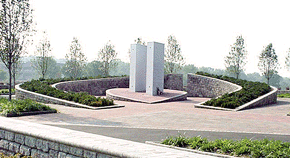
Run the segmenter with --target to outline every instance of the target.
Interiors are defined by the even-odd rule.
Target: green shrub
[[[16,100],[12,99],[10,102],[8,99],[4,98],[0,98],[0,112],[2,115],[13,114],[19,114],[22,112],[42,111],[52,110],[56,110],[51,108],[50,107],[40,103],[38,103],[30,99],[20,100]]]
[[[95,107],[101,106],[105,106],[114,105],[114,104],[113,100],[111,100],[103,98],[98,97],[97,99],[94,95],[90,95],[86,92],[81,92],[77,93],[73,92],[65,92],[63,91],[50,86],[52,84],[59,82],[68,81],[73,79],[66,78],[62,78],[64,79],[46,79],[41,81],[39,80],[31,80],[30,82],[26,82],[21,85],[21,88],[34,92],[62,99],[70,101],[73,101],[78,103],[87,105],[92,106],[97,106]],[[88,77],[84,78],[80,78],[83,79],[88,79]]]
[[[218,98],[214,98],[204,103],[204,105],[219,107],[234,109],[242,105],[267,93],[271,91],[271,87],[269,86],[265,83],[255,82],[238,79],[233,78],[231,77],[219,75],[214,75],[202,72],[198,72],[195,74],[206,76],[223,80],[239,85],[243,88],[239,91],[228,94],[224,94]]]
[[[171,145],[181,147],[189,147],[193,149],[202,151],[219,153],[237,156],[242,156],[258,158],[261,157],[279,157],[286,158],[290,157],[290,142],[284,142],[277,140],[270,140],[266,139],[260,140],[251,140],[246,138],[238,141],[229,140],[225,139],[218,139],[213,141],[209,141],[205,138],[199,137],[201,136],[196,137],[188,138],[184,136],[180,135],[175,137],[170,137],[164,140],[161,144]]]
[[[1,89],[0,92],[0,94],[9,94],[9,89]],[[11,89],[11,93],[14,94],[15,93],[15,89]]]

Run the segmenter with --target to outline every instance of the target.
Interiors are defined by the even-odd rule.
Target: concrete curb
[[[212,156],[224,158],[237,158],[237,157],[226,155],[214,153],[209,152],[205,152],[197,150],[185,148],[178,147],[174,146],[166,145],[162,144],[149,141],[147,141],[144,143],[163,147],[171,148],[183,151],[191,152],[199,154]]]

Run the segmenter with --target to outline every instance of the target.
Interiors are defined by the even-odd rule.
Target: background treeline
[[[17,82],[21,82],[28,81],[32,79],[37,79],[41,77],[33,67],[31,61],[31,57],[22,57],[21,62],[22,60],[22,68],[16,77]],[[223,69],[216,69],[209,67],[197,67],[192,64],[187,64],[182,67],[183,68],[177,72],[184,75],[184,85],[186,85],[186,78],[187,73],[195,73],[199,71],[207,72],[207,73],[219,75],[224,75],[232,77],[235,77],[235,74],[229,72]],[[54,78],[69,77],[65,72],[64,67],[65,63],[65,59],[52,59],[52,65],[48,71],[46,78]],[[91,62],[87,62],[83,73],[83,77],[88,76],[102,76],[102,72],[100,69],[100,61],[93,61]],[[130,71],[130,64],[117,59],[116,62],[118,63],[116,68],[110,71],[110,76],[115,76],[128,75],[129,77]],[[276,74],[270,79],[270,85],[280,88],[285,89],[290,86],[290,78],[282,77]],[[241,79],[252,81],[266,82],[266,79],[257,72],[245,74],[247,73],[241,71],[240,78]],[[8,82],[8,74],[5,67],[2,62],[0,65],[0,82]]]

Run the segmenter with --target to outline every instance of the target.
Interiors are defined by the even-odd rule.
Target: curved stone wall
[[[114,78],[106,78],[98,79],[84,80],[70,81],[57,83],[51,86],[53,86],[64,91],[83,92],[88,92],[89,94],[99,96],[106,95],[106,93],[105,93],[107,89],[118,88],[129,88],[129,77],[118,77]]]
[[[98,96],[102,96],[106,95],[106,90],[116,88],[129,88],[129,77],[117,77],[115,78],[106,78],[98,79],[84,80],[70,81],[57,83],[53,85],[52,86],[65,91],[82,92],[87,92],[92,95]],[[183,89],[183,78],[182,74],[166,74],[164,77],[164,89],[180,90],[181,92]]]
[[[214,98],[222,95],[226,93],[231,93],[242,89],[242,87],[238,85],[225,81],[218,79],[204,76],[193,74],[188,74],[187,77],[187,88],[188,96],[191,97],[203,97]]]

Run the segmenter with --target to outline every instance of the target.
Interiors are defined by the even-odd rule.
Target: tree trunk
[[[11,82],[12,84],[12,79],[11,66],[11,61],[9,64],[9,101],[11,101],[12,96],[11,89],[11,84],[12,86]],[[11,60],[11,59],[10,58],[10,60]]]

